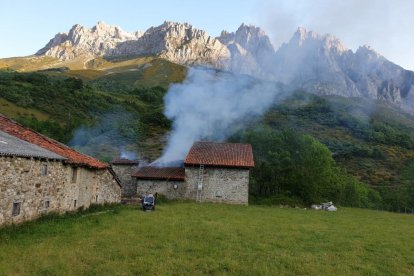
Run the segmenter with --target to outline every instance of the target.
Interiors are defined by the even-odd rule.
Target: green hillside
[[[92,59],[81,56],[73,60],[67,61],[62,61],[49,57],[44,57],[30,56],[26,57],[10,58],[0,59],[0,69],[21,72],[30,72],[39,71],[53,77],[75,77],[90,82],[90,85],[100,90],[121,92],[136,87],[147,87],[160,86],[167,87],[171,83],[182,81],[185,77],[186,71],[186,67],[165,60],[154,57],[135,57],[109,60],[102,58],[96,58]]]
[[[132,84],[127,92],[117,92],[97,90],[90,82],[77,78],[56,75],[44,72],[20,73],[13,71],[7,70],[0,72],[0,112],[16,120],[25,125],[43,133],[64,143],[70,143],[77,130],[95,130],[99,133],[99,137],[94,137],[93,131],[90,131],[90,135],[82,138],[99,138],[99,144],[95,144],[94,141],[84,141],[78,144],[80,149],[101,159],[108,161],[118,154],[121,146],[134,151],[141,150],[151,158],[157,157],[162,148],[162,139],[169,128],[169,122],[162,116],[162,98],[166,92],[165,88],[158,86],[148,88],[144,87],[136,88]],[[114,129],[107,129],[109,124]],[[157,98],[153,101],[153,95]]]
[[[139,211],[136,206],[113,206],[62,217],[50,217],[18,227],[0,229],[0,271],[5,275],[139,275],[147,274],[164,275],[197,275],[202,274],[225,275],[414,275],[414,249],[412,239],[414,232],[413,215],[408,215],[349,208],[341,208],[336,212],[315,211],[302,209],[255,206],[241,206],[220,204],[162,203],[151,213]]]
[[[186,68],[164,60],[147,57],[128,60],[95,60],[89,64],[90,69],[74,70],[62,67],[44,70],[40,72],[18,72],[8,69],[0,72],[0,112],[28,126],[93,156],[108,161],[119,154],[120,149],[130,150],[154,160],[161,154],[171,123],[163,116],[163,98],[170,82],[178,82],[184,79]],[[334,96],[317,96],[298,91],[276,103],[259,121],[247,122],[247,133],[265,127],[273,130],[277,145],[287,148],[279,137],[291,132],[310,137],[326,146],[335,163],[330,173],[337,170],[336,166],[340,167],[341,173],[335,173],[335,177],[346,178],[349,183],[355,181],[347,179],[349,175],[354,176],[357,181],[380,192],[385,203],[375,207],[398,211],[414,206],[414,117],[398,109],[382,102]],[[305,152],[311,145],[310,138],[303,137]],[[230,139],[244,140],[243,133],[239,133]],[[274,173],[274,166],[269,169]]]

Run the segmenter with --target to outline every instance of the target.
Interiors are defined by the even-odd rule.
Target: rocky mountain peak
[[[271,43],[269,38],[263,30],[259,27],[242,23],[240,27],[238,28],[236,32],[232,32],[222,31],[220,36],[218,38],[222,43],[227,44],[237,43],[244,48],[257,49],[258,45],[260,44],[264,46],[268,49],[273,49],[273,45]]]
[[[254,75],[264,77],[264,64],[268,64],[274,54],[274,48],[265,32],[260,28],[255,26],[242,23],[236,32],[232,32],[222,31],[221,34],[217,39],[229,49],[231,54],[230,62],[227,66],[230,70],[235,72]]]
[[[356,55],[361,55],[365,56],[370,59],[376,59],[383,58],[383,56],[374,50],[371,46],[367,45],[359,46],[356,52]]]
[[[110,29],[108,28],[112,27],[103,21],[98,21],[97,24],[91,29]]]
[[[302,27],[299,27],[293,36],[289,43],[290,44],[299,47],[311,45],[315,47],[321,47],[329,51],[334,51],[338,53],[342,53],[348,51],[348,49],[339,39],[334,36],[330,34],[320,35],[313,31],[309,31]]]
[[[300,46],[301,45],[307,40],[311,40],[320,39],[319,35],[316,32],[310,31],[303,27],[298,27],[297,31],[294,34],[290,42],[292,43],[293,42]]]

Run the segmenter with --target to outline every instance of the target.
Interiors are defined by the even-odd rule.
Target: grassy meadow
[[[414,215],[399,214],[360,209],[340,208],[338,212],[325,212],[300,209],[257,206],[240,206],[213,204],[166,203],[158,206],[156,212],[143,212],[132,206],[112,206],[60,217],[48,217],[19,226],[8,227],[0,230],[0,274],[9,275],[123,275],[136,274],[181,275],[214,274],[263,275],[303,274],[310,275],[349,275],[362,274],[379,275],[414,274]]]

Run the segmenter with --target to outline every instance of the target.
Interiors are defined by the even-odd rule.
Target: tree
[[[291,130],[276,131],[265,126],[255,130],[249,130],[235,138],[253,145],[255,160],[255,167],[252,171],[251,192],[254,196],[265,197],[281,195],[300,199],[305,204],[317,203],[327,201],[332,201],[346,205],[363,207],[368,205],[368,197],[369,189],[354,178],[349,176],[337,166],[328,148],[311,136],[297,133]],[[377,192],[372,198],[379,196]]]

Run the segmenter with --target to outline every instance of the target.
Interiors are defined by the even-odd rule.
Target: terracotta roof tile
[[[198,142],[194,143],[187,156],[184,162],[185,165],[198,165],[202,164],[207,166],[230,167],[238,167],[247,168],[254,167],[254,162],[252,148],[250,144],[228,143],[206,142]]]
[[[52,139],[32,130],[25,127],[15,122],[0,114],[0,130],[18,138],[48,150],[68,159],[64,162],[80,166],[83,166],[100,169],[108,168],[108,164],[86,155],[82,154],[67,146],[57,141]]]
[[[138,165],[139,163],[139,161],[137,160],[131,160],[123,158],[118,158],[114,159],[111,163],[111,164],[116,165]]]
[[[182,167],[154,167],[148,166],[146,167],[139,168],[139,169],[132,173],[132,176],[138,178],[138,179],[157,180],[163,180],[180,181],[184,181],[185,177],[185,169]]]

